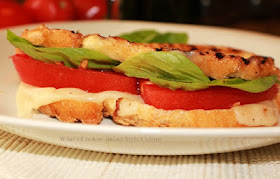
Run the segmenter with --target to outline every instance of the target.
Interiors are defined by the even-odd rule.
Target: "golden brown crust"
[[[102,112],[103,108],[102,104],[99,104],[91,102],[83,102],[71,100],[64,100],[56,102],[47,105],[41,106],[39,109],[40,112],[44,114],[48,115],[52,117],[56,117],[59,120],[63,122],[70,122],[68,123],[81,122],[87,124],[98,124],[102,121],[103,116]]]
[[[83,35],[80,33],[76,33],[72,31],[61,29],[50,29],[43,25],[41,25],[36,29],[30,30],[26,30],[22,33],[22,37],[26,39],[35,45],[47,47],[71,47],[75,48],[76,47],[80,47],[82,44],[83,39]]]
[[[156,49],[145,44],[137,43],[133,43],[121,38],[109,36],[110,37],[103,37],[98,34],[91,34],[93,35],[89,35],[85,36],[83,43],[83,47],[86,48],[92,49],[105,54],[111,58],[115,60],[123,62],[124,60],[136,55],[143,53],[150,52],[155,50]]]
[[[146,45],[156,48],[159,51],[163,50],[164,51],[167,49],[177,49],[188,52],[198,50],[196,51],[208,52],[206,51],[211,51],[219,53],[229,54],[237,56],[240,56],[244,58],[248,58],[252,56],[256,55],[256,54],[242,50],[234,48],[222,46],[206,45],[197,45],[187,44],[175,43],[171,44],[165,43],[147,43]]]
[[[205,75],[211,77],[215,79],[224,79],[229,77],[233,77],[242,78],[248,80],[253,80],[262,77],[273,75],[279,75],[279,69],[275,66],[273,58],[257,56],[252,56],[246,59],[244,57],[232,55],[233,54],[218,53],[214,51],[200,51],[194,50],[196,51],[187,52],[186,55],[190,59],[203,71]]]

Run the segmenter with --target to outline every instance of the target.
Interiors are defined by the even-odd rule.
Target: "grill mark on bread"
[[[214,47],[209,50],[211,50],[217,52],[219,50],[215,47]]]
[[[248,65],[250,62],[250,60],[248,60],[242,57],[242,59],[245,65]]]
[[[222,53],[218,52],[214,55],[219,59],[222,59],[225,55]]]

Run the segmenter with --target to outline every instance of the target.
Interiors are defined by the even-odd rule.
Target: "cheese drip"
[[[138,95],[134,95],[129,93],[116,91],[106,91],[98,93],[89,93],[83,90],[75,88],[62,88],[58,89],[51,87],[45,87],[43,88],[39,87],[35,87],[21,82],[18,89],[17,94],[17,101],[18,117],[31,118],[34,113],[37,113],[39,107],[45,105],[55,102],[63,100],[89,101],[100,104],[107,99],[111,99],[126,98],[135,101],[143,102],[142,98]]]
[[[248,126],[270,126],[274,125],[278,122],[279,116],[279,112],[278,105],[276,101],[277,100],[268,100],[255,104],[250,104],[238,106],[233,107],[232,110],[234,111],[237,121],[241,124]]]

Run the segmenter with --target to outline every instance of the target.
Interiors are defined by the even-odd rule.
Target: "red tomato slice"
[[[188,110],[201,109],[209,110],[214,109],[227,109],[231,108],[235,104],[245,104],[256,103],[261,101],[268,100],[274,98],[278,91],[277,87],[275,86],[264,92],[260,93],[251,93],[236,89],[224,87],[211,87],[206,89],[194,91],[172,90],[165,88],[163,88],[149,82],[141,82],[141,95],[145,103],[153,106],[159,108],[167,110],[180,109]]]
[[[91,92],[95,93],[99,92],[112,90],[131,93],[132,94],[137,94],[137,79],[135,78],[127,77],[121,74],[113,72],[104,72],[89,70],[77,69],[66,67],[62,65],[53,64],[41,62],[34,59],[25,54],[18,54],[13,56],[12,55],[13,62],[18,73],[20,77],[23,82],[34,86],[41,87],[45,87],[66,88],[68,87],[77,88]]]

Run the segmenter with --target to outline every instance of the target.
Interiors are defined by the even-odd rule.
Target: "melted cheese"
[[[274,100],[268,100],[270,101],[265,101],[255,104],[250,104],[238,106],[232,108],[230,109],[234,111],[236,118],[236,119],[240,124],[248,126],[272,126],[278,123],[279,117],[279,111],[277,102]]]
[[[73,88],[65,88],[57,89],[50,87],[44,88],[40,88],[21,83],[18,90],[17,95],[17,100],[18,116],[21,117],[30,118],[33,114],[37,112],[39,107],[45,105],[58,101],[67,99],[81,101],[89,101],[97,103],[101,103],[107,99],[112,99],[112,101],[123,97],[129,100],[144,103],[142,98],[138,95],[133,95],[128,93],[115,91],[107,91],[99,93],[89,93],[85,91],[79,89]],[[237,121],[241,124],[248,126],[272,126],[278,123],[279,117],[278,103],[274,100],[270,101],[265,101],[260,103],[237,106],[231,108],[235,115]]]
[[[123,97],[135,101],[143,102],[142,98],[138,95],[134,95],[129,93],[116,91],[106,91],[98,93],[89,93],[83,90],[75,88],[63,88],[57,89],[50,87],[41,88],[28,85],[21,82],[18,89],[17,96],[17,101],[18,117],[32,118],[33,113],[36,113],[39,107],[45,105],[62,100],[65,100],[88,101],[96,103],[101,103],[107,99],[117,99]]]

